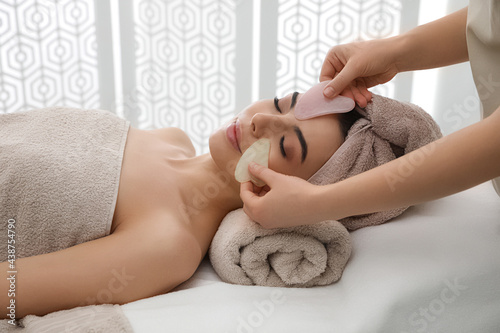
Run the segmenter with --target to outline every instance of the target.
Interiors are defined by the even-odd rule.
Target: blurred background
[[[0,0],[0,113],[16,112],[57,105],[84,108],[97,108],[109,110],[131,121],[132,126],[144,129],[178,126],[189,135],[199,154],[208,152],[208,137],[216,129],[254,101],[283,96],[296,90],[302,92],[319,81],[319,74],[325,56],[330,47],[348,42],[393,36],[467,6],[468,1],[458,0],[192,0]],[[480,120],[479,103],[468,62],[444,68],[398,74],[395,80],[371,90],[376,93],[419,105],[433,116],[447,134]]]

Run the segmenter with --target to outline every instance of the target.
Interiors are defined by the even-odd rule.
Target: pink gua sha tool
[[[299,120],[309,119],[312,118],[329,114],[340,113],[345,113],[354,109],[355,103],[352,99],[344,96],[337,96],[333,99],[327,98],[323,95],[323,90],[329,81],[324,81],[312,87],[306,92],[302,96],[298,101],[294,111],[295,117]]]

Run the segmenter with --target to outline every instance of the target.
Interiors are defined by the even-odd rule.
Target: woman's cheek
[[[273,148],[272,146],[269,153],[268,165],[268,169],[269,168],[277,172],[281,172],[281,166],[275,152],[276,152]]]
[[[293,175],[295,170],[292,170],[289,164],[279,151],[276,150],[274,151],[271,149],[269,157],[268,166],[270,169],[283,174],[289,175]]]

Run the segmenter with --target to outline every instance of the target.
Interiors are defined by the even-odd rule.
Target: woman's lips
[[[239,119],[237,117],[235,125],[236,140],[238,147],[239,151],[241,152],[240,144],[241,140],[241,131]]]
[[[228,125],[226,129],[226,135],[228,139],[228,140],[235,149],[236,150],[241,153],[241,150],[239,146],[240,129],[239,128],[239,120],[237,119],[236,121]]]

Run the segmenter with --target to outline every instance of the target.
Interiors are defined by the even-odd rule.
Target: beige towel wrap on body
[[[0,261],[5,261],[14,257],[8,257],[8,244],[8,240],[15,239],[15,259],[53,252],[109,235],[117,197],[124,150],[129,127],[129,122],[108,111],[100,110],[88,110],[60,107],[46,108],[0,115],[0,223],[2,229],[0,237]],[[128,319],[115,306],[99,305],[54,312],[42,317],[28,315],[15,327],[6,320],[0,321],[0,328],[14,331],[21,330],[28,332],[54,332],[71,318],[89,318],[87,312],[98,313],[103,322],[93,322],[93,328],[103,328],[110,319],[124,327],[129,327]],[[131,332],[133,329],[110,330],[106,328],[106,332]]]
[[[48,108],[0,115],[0,222],[3,230],[0,236],[0,261],[7,261],[7,230],[9,222],[15,225],[15,259],[57,251],[81,243],[109,235],[117,197],[123,154],[129,126],[129,122],[108,111],[100,110],[86,110],[62,107]]]
[[[44,316],[28,315],[18,321],[17,325],[13,325],[6,320],[0,320],[0,332],[3,333],[99,333],[133,333],[134,331],[129,321],[123,312],[120,305],[102,304],[104,305],[95,305],[78,307],[71,309],[63,310],[50,313]]]

